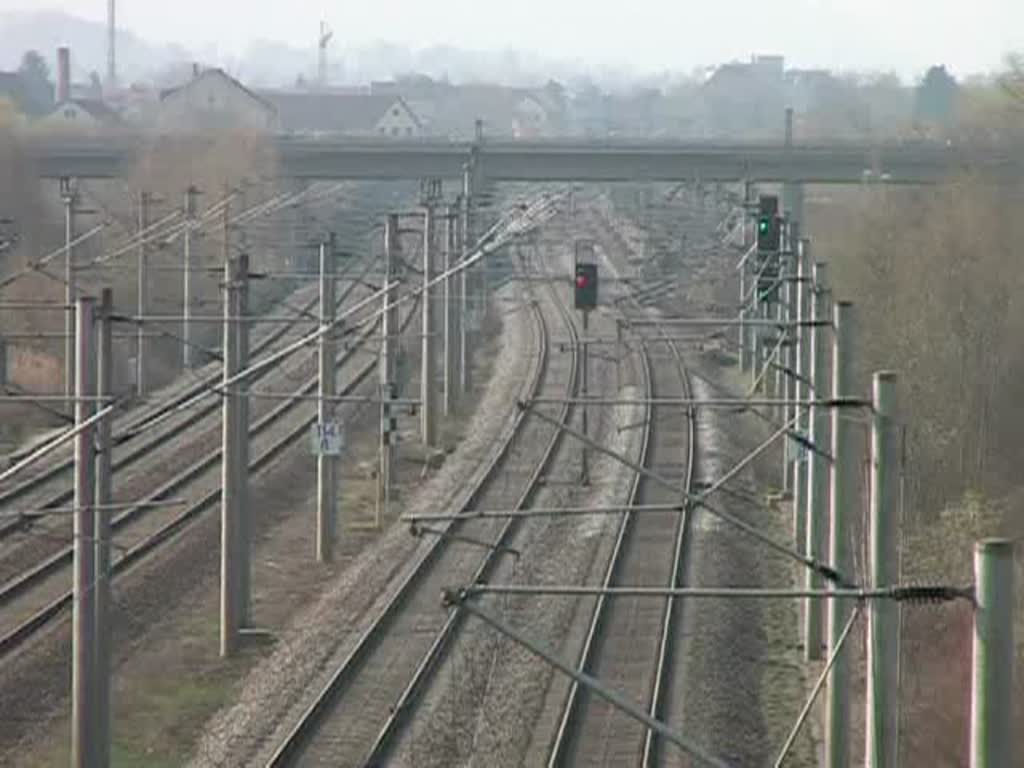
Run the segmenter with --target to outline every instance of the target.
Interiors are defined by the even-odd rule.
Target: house
[[[220,69],[201,70],[194,65],[192,79],[183,85],[161,93],[156,116],[156,129],[166,133],[186,133],[216,130],[268,132],[278,128],[278,114],[275,106]]]
[[[121,125],[121,119],[113,109],[101,100],[95,99],[70,99],[57,105],[52,112],[40,120],[37,125],[41,129],[54,130],[52,129],[91,131],[102,130],[116,127]]]
[[[363,92],[305,91],[260,91],[259,96],[275,108],[278,118],[278,127],[283,132],[297,134],[340,134],[356,136],[373,136],[395,138],[421,137],[424,132],[420,119],[407,102],[399,96],[391,94],[376,94]]]
[[[471,139],[475,137],[477,120],[482,120],[485,136],[528,138],[553,135],[563,132],[565,113],[564,94],[556,83],[541,89],[520,88],[488,84],[473,84],[455,85],[418,75],[391,81],[371,83],[371,94],[399,96],[417,113],[426,134],[457,139]]]
[[[551,114],[549,110],[549,106],[545,104],[541,97],[532,93],[526,93],[516,100],[513,110],[513,136],[520,138],[533,138],[548,135],[551,131]]]
[[[775,137],[782,133],[787,97],[784,76],[784,59],[778,56],[753,56],[749,63],[733,62],[718,67],[702,87],[702,95],[705,105],[708,132],[713,136],[729,136],[737,138],[764,138]]]
[[[484,84],[468,84],[451,88],[438,103],[436,110],[438,116],[432,132],[454,138],[470,138],[475,135],[476,120],[482,120],[484,135],[489,136],[520,138],[534,138],[552,134],[554,120],[545,101],[530,89]]]
[[[794,110],[796,136],[807,140],[860,136],[871,131],[871,115],[869,106],[859,85],[853,80],[837,77],[827,70],[807,70],[793,69],[786,72],[788,103]]]

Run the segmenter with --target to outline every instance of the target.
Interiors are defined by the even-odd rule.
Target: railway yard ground
[[[114,756],[120,763],[144,765],[180,765],[187,757],[199,728],[215,710],[230,701],[239,679],[278,642],[278,636],[312,599],[394,520],[395,508],[375,527],[377,413],[357,403],[349,406],[350,448],[342,474],[340,503],[346,518],[341,550],[333,564],[317,564],[313,558],[316,473],[305,438],[298,441],[277,461],[254,475],[251,492],[254,523],[252,631],[246,638],[242,655],[225,666],[217,655],[217,613],[219,521],[215,514],[206,514],[154,558],[135,567],[115,583],[114,722]],[[71,643],[66,620],[53,627],[7,669],[0,685],[34,689],[31,708],[13,706],[8,718],[21,727],[6,729],[5,761],[26,765],[66,763],[69,726],[66,713],[69,680],[59,671],[66,666]],[[393,493],[398,504],[413,494],[426,473],[427,457],[411,438],[409,448],[399,452]],[[442,426],[445,443],[453,447],[461,442],[479,391],[475,391]],[[476,355],[476,381],[487,382],[498,337],[491,335]],[[282,390],[291,391],[310,371],[308,362],[286,374]],[[374,359],[364,353],[340,368],[342,386],[358,373],[355,363]],[[398,424],[407,440],[415,419],[405,413]],[[189,454],[196,450],[195,439],[181,442]],[[261,407],[268,411],[275,403],[265,402]],[[491,322],[492,334],[501,323]]]
[[[417,444],[415,414],[400,415],[401,442],[391,505],[376,527],[377,409],[361,403],[344,405],[348,439],[340,480],[341,548],[330,565],[313,560],[316,466],[300,439],[252,476],[250,495],[254,531],[251,619],[239,655],[225,663],[217,654],[219,519],[208,511],[156,553],[119,575],[114,587],[113,756],[114,764],[220,766],[288,763],[357,765],[366,760],[419,766],[463,764],[532,765],[556,759],[576,764],[627,764],[652,747],[664,765],[685,764],[673,744],[647,745],[642,726],[579,689],[541,660],[470,616],[453,624],[441,603],[441,590],[481,579],[503,584],[778,584],[793,571],[699,511],[629,517],[601,514],[464,524],[467,541],[501,540],[494,550],[429,532],[414,537],[398,517],[479,508],[597,507],[672,501],[675,497],[610,456],[588,449],[588,483],[581,484],[583,443],[515,405],[540,393],[571,398],[580,394],[579,329],[566,287],[516,276],[570,271],[573,241],[591,239],[609,274],[638,279],[643,230],[600,195],[569,223],[560,216],[540,226],[532,239],[510,246],[516,269],[491,300],[486,339],[474,356],[473,392],[441,426],[441,453],[429,455]],[[699,734],[703,748],[738,764],[753,764],[782,739],[799,706],[803,687],[792,607],[695,602],[668,614],[664,600],[501,596],[480,598],[479,606],[638,701],[650,701],[657,680],[660,716],[683,733]],[[756,418],[631,404],[593,410],[587,431],[599,444],[678,483],[680,493],[718,476],[764,434]],[[34,690],[30,705],[10,709],[1,750],[9,765],[60,765],[67,761],[69,622],[65,614],[14,651],[0,678],[0,691]],[[731,359],[714,345],[699,351],[654,335],[620,354],[592,353],[587,376],[590,396],[630,398],[739,391]],[[703,312],[730,289],[728,259],[711,235],[719,210],[689,211],[704,239],[676,268],[701,274],[701,282],[681,280],[654,305],[640,306],[624,279],[607,290],[623,306],[656,318],[665,306]],[[219,425],[214,412],[189,428],[188,439],[176,438],[174,415],[165,430],[181,447],[152,446],[169,475],[198,450],[215,450]],[[348,665],[352,672],[315,731],[287,759],[278,753],[309,713],[311,699]],[[341,383],[356,393],[373,391],[360,377],[374,355],[356,350],[340,361]],[[786,514],[777,508],[729,499],[730,510],[760,526],[782,525]],[[274,373],[261,388],[285,393],[316,371],[298,362]],[[604,310],[593,317],[587,334],[614,338],[617,314]],[[579,406],[534,406],[578,430]],[[214,363],[153,398],[159,401],[218,370]],[[14,573],[34,556],[13,546],[5,565]],[[58,592],[52,586],[17,599],[36,607]],[[740,487],[760,482],[756,464],[734,481]],[[308,289],[289,298],[292,305],[312,305],[316,293]],[[272,410],[274,403],[256,401],[253,424]],[[277,428],[279,432],[312,407],[306,402]],[[409,369],[416,369],[419,352],[415,344],[407,346]],[[142,458],[135,476],[153,472]],[[134,535],[142,541],[160,521]]]
[[[927,36],[909,3],[794,3],[791,12],[732,4],[450,4],[257,4],[34,0],[0,18],[0,768],[1016,768],[1024,765],[1024,289],[1024,2],[930,3]]]
[[[780,426],[779,416],[759,406],[701,407],[701,401],[741,401],[752,393],[750,375],[739,368],[734,331],[691,334],[671,326],[672,317],[719,318],[736,302],[738,253],[721,232],[735,201],[701,192],[655,189],[665,202],[640,204],[619,189],[581,188],[569,205],[564,191],[521,194],[500,226],[513,230],[492,270],[489,301],[470,359],[472,387],[440,421],[437,447],[422,446],[417,406],[396,408],[398,439],[389,506],[379,511],[381,323],[365,302],[378,288],[371,280],[353,279],[337,298],[340,310],[360,306],[335,360],[341,394],[366,398],[336,406],[347,436],[339,471],[337,548],[331,562],[316,561],[317,470],[307,436],[316,419],[317,362],[310,347],[254,379],[250,421],[251,604],[238,653],[226,660],[218,653],[221,562],[220,400],[212,398],[199,408],[165,408],[210,390],[222,369],[215,361],[182,377],[115,422],[115,501],[182,499],[182,505],[131,509],[116,521],[117,567],[113,581],[112,764],[120,766],[411,766],[754,766],[774,764],[823,665],[803,660],[797,599],[690,599],[596,593],[621,588],[800,588],[805,572],[792,550],[793,510],[781,478],[782,444],[759,450]],[[69,520],[56,516],[28,518],[0,529],[0,697],[0,762],[17,767],[68,764],[71,637]],[[70,450],[33,470],[30,483],[4,488],[0,503],[40,508],[66,503]],[[400,397],[421,392],[422,297],[411,294],[399,310]],[[601,307],[582,320],[569,279],[583,242],[603,275]],[[789,748],[786,765],[815,766],[823,748],[822,710],[816,706]],[[259,352],[281,349],[311,330],[308,323],[253,334]],[[318,303],[317,290],[306,286],[285,302],[308,320]],[[595,688],[554,668],[552,658],[597,683]],[[777,543],[774,549],[740,529],[745,525]],[[659,733],[640,721],[645,715],[664,724]],[[422,256],[413,247],[403,269]]]

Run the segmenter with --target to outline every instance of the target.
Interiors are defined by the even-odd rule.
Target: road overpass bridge
[[[308,180],[390,180],[461,177],[472,155],[476,158],[481,174],[496,182],[516,182],[715,181],[751,180],[761,182],[796,181],[807,183],[846,184],[875,180],[903,184],[931,184],[966,170],[975,170],[998,179],[1022,176],[1022,159],[1001,151],[938,143],[872,144],[859,143],[799,144],[794,145],[703,142],[541,140],[487,140],[477,144],[431,140],[304,139],[277,136],[274,140],[280,176]],[[147,144],[136,138],[84,139],[38,137],[27,142],[40,177],[110,178],[126,175]]]

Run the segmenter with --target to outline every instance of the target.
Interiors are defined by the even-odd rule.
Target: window
[[[413,131],[412,127],[407,127],[406,130],[406,134],[407,136],[411,136],[413,135]]]
[[[396,126],[392,126],[391,131],[391,135],[394,136],[398,136],[399,134],[399,128]]]
[[[392,115],[397,118],[400,114],[399,110],[397,107],[392,110]]]

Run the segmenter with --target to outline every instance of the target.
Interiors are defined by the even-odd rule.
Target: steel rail
[[[556,734],[549,751],[548,768],[566,764],[582,724],[582,698],[587,693],[574,681],[570,687]],[[677,616],[673,599],[666,599],[657,648],[657,656],[647,708],[651,717],[659,719],[663,704],[665,683]],[[641,347],[641,359],[645,390],[646,409],[640,465],[647,466],[655,439],[656,421],[651,415],[656,404],[649,401],[654,399],[656,383],[649,350],[646,344]],[[609,600],[605,594],[596,599],[587,634],[577,664],[577,670],[588,672],[595,664],[602,633],[606,629]],[[629,511],[624,511],[602,582],[602,588],[610,588],[620,580],[629,540],[637,523],[638,516]],[[689,509],[684,506],[676,523],[668,587],[677,586],[682,579],[690,527]],[[687,410],[687,464],[682,491],[689,491],[693,483],[696,433],[696,423],[691,405]],[[665,326],[652,322],[671,350],[685,397],[691,398],[689,375],[675,342],[666,336]],[[653,764],[656,745],[654,732],[647,728],[645,732],[641,761],[645,766]],[[637,506],[644,481],[640,475],[635,475],[628,506]],[[638,305],[637,289],[628,287],[630,300]]]
[[[578,729],[579,701],[583,691],[575,679],[571,684],[546,765],[550,767],[561,765],[565,761],[572,735]],[[579,658],[575,666],[578,671],[590,668],[604,613],[606,597],[602,594],[596,601]],[[629,516],[623,513],[616,535],[615,541],[602,580],[602,585],[606,587],[617,579],[617,574],[629,527]],[[649,414],[651,409],[649,405],[644,408],[644,426],[641,440],[640,463],[645,466],[651,445],[652,423]],[[627,503],[632,507],[638,503],[642,479],[639,474],[634,474]],[[640,359],[645,383],[645,392],[650,396],[651,384],[650,364],[645,350]]]
[[[125,551],[120,559],[112,563],[112,572],[115,576],[157,549],[160,545],[193,521],[204,511],[216,505],[220,501],[221,489],[215,488],[193,503],[154,533]],[[141,517],[152,508],[151,502],[160,501],[177,492],[215,466],[221,456],[221,448],[216,448],[154,491],[141,502],[111,521],[111,530],[118,530]],[[70,589],[49,603],[0,639],[0,659],[6,657],[57,617],[72,603],[73,595]],[[60,568],[69,564],[73,556],[73,547],[69,546],[52,556],[32,570],[5,585],[0,593],[0,605],[9,602]],[[298,421],[290,431],[250,463],[250,472],[257,472],[308,433],[309,425],[317,421],[315,413]],[[250,428],[250,436],[258,435],[280,422],[292,411],[307,401],[301,396],[315,390],[318,381],[315,376],[296,391],[296,399],[280,403]],[[376,368],[376,359],[361,368],[344,390],[352,393]],[[341,368],[357,353],[365,351],[361,346],[354,345],[340,355],[335,367]],[[415,305],[403,322],[403,326],[409,323],[416,310]],[[368,336],[376,329],[371,324],[364,333]]]
[[[411,719],[414,711],[428,687],[432,675],[439,667],[466,618],[466,612],[456,610],[449,613],[446,623],[417,669],[414,676],[402,694],[364,761],[368,765],[384,764],[403,729]],[[481,562],[469,583],[485,583],[498,563],[497,552],[509,546],[510,541],[522,523],[522,518],[509,517],[491,545],[490,553]],[[562,430],[557,430],[552,436],[543,456],[523,493],[514,506],[518,510],[528,509],[540,488],[539,480],[547,473],[564,437]],[[550,284],[548,290],[565,327],[573,340],[579,338],[570,313]],[[568,391],[576,392],[580,385],[580,369],[576,351],[579,347],[575,343],[571,345],[571,368]],[[574,404],[565,402],[558,418],[564,424],[573,416]],[[463,507],[467,520],[480,517],[470,514],[472,508]],[[542,316],[538,316],[539,322],[544,322]],[[550,340],[545,334],[546,345]]]
[[[169,402],[161,404],[161,408],[173,410],[175,406],[187,401],[189,393],[194,394],[203,391],[203,384],[216,384],[219,380],[219,374],[215,374],[207,380],[195,386],[183,395],[174,396]],[[129,422],[129,426],[123,428],[124,432],[140,429],[148,424],[151,419],[158,418],[162,415],[159,410],[155,415],[150,412],[144,413],[140,418],[136,418],[133,422]],[[225,205],[235,195],[232,193],[213,206],[202,216],[200,220],[206,219]],[[246,220],[246,215],[255,209],[250,209],[234,216],[232,221],[237,224]],[[269,337],[275,341],[277,337],[287,332],[291,328],[282,328],[273,332]],[[254,349],[254,351],[262,351],[274,341],[266,342],[262,340]],[[17,488],[0,495],[0,504],[7,502],[7,494],[19,490]],[[287,199],[299,199],[309,188],[291,196]],[[160,222],[155,222],[148,229],[159,226]],[[63,246],[57,253],[63,253]],[[115,435],[115,443],[120,435]],[[64,466],[70,466],[69,460]],[[316,302],[315,298],[310,306]],[[371,264],[374,259],[370,259]]]
[[[119,447],[144,435],[146,428],[165,419],[185,403],[212,389],[222,378],[218,371],[206,376],[176,395],[132,419],[113,436],[113,444]],[[151,437],[134,447],[128,455],[119,457],[111,468],[116,472],[132,464],[175,435],[194,425],[220,408],[219,398],[211,398],[209,404],[193,410],[183,421],[168,432]],[[19,485],[0,493],[0,508],[9,505],[43,485],[70,471],[73,465],[73,457],[67,457],[27,479]],[[0,541],[24,530],[24,526],[40,515],[27,512],[0,524]],[[253,348],[252,354],[258,354],[272,347],[296,327],[282,326],[263,336]],[[66,503],[72,496],[71,488],[67,488],[37,506],[42,515],[49,508]],[[340,307],[357,285],[353,284],[342,293],[337,302]],[[303,313],[311,310],[320,300],[314,296],[302,306]],[[367,260],[369,266],[375,261],[371,258]]]
[[[266,765],[271,768],[294,764],[313,740],[337,700],[367,658],[372,654],[398,613],[403,609],[427,571],[437,565],[450,540],[439,536],[427,552],[401,582],[396,591],[363,633],[341,664],[273,754]],[[436,669],[460,622],[450,615],[419,662],[361,764],[373,764],[373,756],[385,753],[395,742],[396,737],[410,715],[432,671]],[[498,476],[528,418],[525,412],[519,411],[508,437],[496,453],[462,507],[470,511]],[[537,323],[540,352],[540,362],[529,388],[533,396],[539,391],[548,376],[549,353],[546,324],[538,305],[533,303],[534,316]],[[562,439],[560,430],[555,430],[542,458],[537,464],[520,502],[528,503]],[[512,521],[507,521],[500,531],[494,546],[477,567],[476,576],[489,572],[501,544],[513,528]],[[573,354],[568,390],[574,391],[578,380],[578,365]],[[450,521],[445,530],[453,533],[471,518]],[[571,407],[568,403],[562,407],[562,419],[567,418]]]

